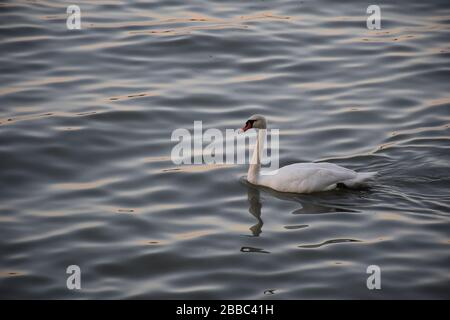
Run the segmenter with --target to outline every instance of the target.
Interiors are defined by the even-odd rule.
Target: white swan
[[[261,150],[263,149],[267,125],[266,119],[260,115],[252,115],[241,130],[244,132],[252,128],[257,129],[258,135],[248,171],[247,180],[251,183],[255,185],[265,186],[281,192],[302,193],[308,193],[331,190],[335,188],[339,185],[344,185],[348,187],[356,187],[364,185],[367,181],[375,176],[378,172],[362,172],[358,173],[352,170],[330,163],[297,163],[285,166],[271,172],[260,174],[261,164],[260,165]]]

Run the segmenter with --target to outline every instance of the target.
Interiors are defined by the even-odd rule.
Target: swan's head
[[[241,130],[244,132],[252,128],[259,129],[266,129],[267,127],[267,122],[264,116],[256,114],[256,115],[251,116],[246,122],[244,127]]]

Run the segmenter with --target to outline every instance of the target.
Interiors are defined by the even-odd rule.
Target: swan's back
[[[261,175],[257,184],[263,185],[282,192],[307,193],[330,190],[336,188],[338,183],[342,183],[350,187],[353,187],[361,184],[366,180],[374,176],[377,173],[358,173],[354,171],[337,165],[332,163],[299,163],[291,164],[274,171],[270,174]]]

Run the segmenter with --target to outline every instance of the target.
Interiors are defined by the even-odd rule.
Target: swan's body
[[[251,128],[258,129],[258,135],[251,162],[248,171],[247,180],[251,183],[255,185],[265,186],[281,192],[302,193],[308,193],[332,190],[341,184],[351,188],[365,185],[367,181],[376,175],[376,172],[365,172],[359,173],[332,163],[297,163],[285,166],[277,170],[266,173],[260,173],[260,157],[263,146],[266,128],[266,121],[264,117],[258,115],[254,115],[247,121],[246,126],[242,129],[245,131]]]

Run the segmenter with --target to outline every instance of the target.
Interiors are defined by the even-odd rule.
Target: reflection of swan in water
[[[263,189],[273,196],[279,199],[297,202],[300,208],[290,213],[297,215],[298,214],[318,214],[334,212],[356,212],[347,208],[319,205],[309,200],[284,193],[280,193],[270,189]],[[250,205],[249,212],[257,219],[257,223],[249,228],[254,237],[258,237],[262,232],[262,228],[264,223],[261,214],[262,205],[260,198],[260,190],[251,185],[246,181],[242,182],[246,184],[248,193],[248,201]],[[326,239],[319,243],[297,245],[297,247],[303,249],[317,249],[323,246],[335,244],[360,242],[360,240],[348,238],[339,238],[335,239]],[[265,253],[271,253],[259,248],[249,247],[242,247],[240,252]],[[298,225],[283,226],[288,230],[307,228],[309,225],[302,224]],[[303,201],[300,203],[300,198]]]
[[[261,232],[263,224],[263,220],[261,218],[261,211],[262,205],[260,201],[260,191],[254,187],[248,186],[248,200],[250,205],[249,210],[250,213],[257,219],[257,223],[251,227],[249,228],[252,232],[253,236],[258,236]]]
[[[266,192],[277,199],[291,201],[298,204],[299,208],[290,213],[297,215],[306,214],[318,214],[334,212],[357,212],[344,206],[344,207],[332,205],[323,205],[315,203],[312,199],[308,199],[308,196],[303,197],[300,195],[281,193],[268,188],[263,188],[264,192]],[[261,233],[264,222],[262,218],[262,207],[260,189],[247,182],[244,178],[240,181],[246,185],[249,207],[248,212],[257,219],[257,223],[249,228],[253,236],[258,237]],[[297,229],[308,227],[308,225],[301,224],[299,225],[292,225],[284,226],[284,228],[288,230]],[[325,200],[333,195],[329,193],[328,197],[318,198],[314,196],[315,200]],[[339,197],[338,193],[333,196]]]

